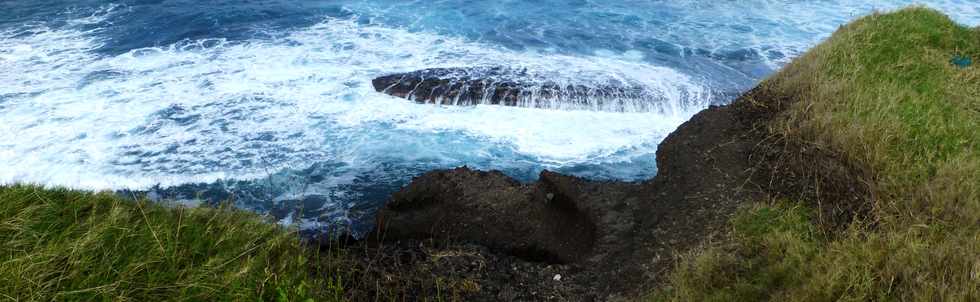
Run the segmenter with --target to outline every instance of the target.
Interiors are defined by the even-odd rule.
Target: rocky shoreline
[[[593,181],[546,171],[534,183],[521,183],[497,171],[475,171],[465,167],[430,172],[415,178],[410,184],[394,195],[378,215],[376,228],[368,238],[347,247],[363,280],[353,280],[357,285],[350,294],[356,300],[372,300],[380,296],[396,296],[407,299],[444,295],[468,301],[614,301],[635,298],[661,283],[681,254],[724,234],[726,224],[735,211],[748,202],[765,198],[771,193],[768,185],[762,185],[773,173],[759,173],[759,167],[767,167],[759,147],[768,132],[764,128],[775,114],[773,107],[760,106],[756,100],[772,99],[763,88],[749,91],[731,105],[710,107],[683,124],[660,144],[657,152],[659,172],[655,178],[642,182]]]

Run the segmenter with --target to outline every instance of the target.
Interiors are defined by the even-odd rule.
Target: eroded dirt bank
[[[368,239],[347,247],[357,267],[350,298],[354,300],[395,299],[415,300],[425,296],[472,301],[603,301],[630,300],[658,285],[674,265],[678,255],[723,234],[728,220],[739,207],[754,200],[807,191],[781,179],[808,172],[784,168],[785,157],[773,155],[773,143],[766,127],[788,100],[757,87],[728,106],[713,106],[694,116],[663,141],[657,152],[659,171],[654,179],[636,183],[592,181],[545,171],[535,183],[520,183],[499,172],[474,171],[465,167],[426,173],[395,194],[379,214],[377,228]],[[803,155],[795,159],[805,161],[814,156]]]

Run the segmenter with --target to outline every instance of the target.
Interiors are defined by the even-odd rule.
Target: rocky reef
[[[481,67],[433,68],[386,75],[373,79],[372,84],[375,91],[421,103],[464,106],[479,105],[494,105],[557,109],[579,109],[613,111],[649,111],[662,110],[666,103],[679,101],[691,102],[706,99],[726,102],[736,97],[734,93],[680,90],[668,93],[639,84],[610,80],[586,83],[562,81],[553,75],[540,74],[524,69],[491,66]],[[671,100],[666,98],[667,93],[680,100]]]

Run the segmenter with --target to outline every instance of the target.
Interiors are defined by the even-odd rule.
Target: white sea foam
[[[372,167],[380,160],[452,159],[451,163],[497,160],[494,149],[511,151],[518,161],[529,160],[549,168],[592,162],[622,162],[653,153],[657,141],[707,103],[676,103],[663,113],[623,113],[547,110],[485,106],[463,108],[420,105],[374,92],[369,81],[378,75],[437,67],[503,65],[534,70],[560,81],[581,82],[627,81],[639,83],[676,100],[685,92],[709,92],[697,79],[671,69],[644,63],[644,53],[599,51],[593,56],[572,56],[502,49],[496,46],[443,36],[332,19],[270,39],[229,42],[220,39],[192,41],[109,56],[96,54],[102,43],[99,29],[89,29],[121,10],[111,5],[82,19],[70,20],[63,26],[35,23],[0,32],[0,167],[0,183],[29,182],[94,189],[127,188],[262,177],[285,167],[304,168],[315,162],[338,162],[350,167]],[[891,9],[909,2],[877,1],[831,4],[821,3],[783,8],[783,1],[723,2],[719,11],[735,14],[750,9],[781,25],[776,31],[748,35],[752,41],[733,41],[718,35],[687,37],[691,45],[758,45],[758,53],[774,49],[787,55],[767,62],[775,69],[818,40],[846,21],[873,8]],[[965,1],[930,1],[966,24],[980,23],[980,8]],[[337,174],[328,179],[323,189],[353,182],[352,175]],[[448,145],[438,139],[473,142],[478,146]],[[687,26],[684,19],[670,26]],[[713,16],[738,20],[738,16]]]
[[[278,39],[237,42],[203,40],[156,48],[140,49],[116,56],[98,56],[93,51],[102,45],[97,35],[70,27],[53,29],[41,25],[0,34],[0,86],[5,87],[0,112],[4,122],[0,127],[0,163],[7,168],[0,172],[0,182],[31,182],[93,189],[142,188],[156,184],[170,185],[191,182],[207,182],[222,178],[246,179],[264,176],[285,167],[302,168],[316,161],[336,161],[352,165],[367,164],[378,157],[412,159],[429,153],[446,155],[464,161],[469,157],[485,157],[489,154],[458,154],[461,150],[442,150],[439,145],[421,144],[410,149],[393,143],[395,136],[456,135],[489,146],[506,149],[553,167],[596,160],[607,160],[616,152],[655,143],[703,105],[675,105],[667,113],[620,113],[546,110],[484,106],[462,108],[420,105],[374,92],[369,82],[373,77],[387,73],[435,67],[489,65],[524,67],[567,81],[635,81],[668,95],[705,89],[686,76],[666,68],[609,57],[548,56],[529,52],[516,52],[442,36],[359,24],[348,20],[329,20]],[[92,24],[108,13],[87,17],[84,23]],[[349,182],[350,178],[338,177],[337,183]]]

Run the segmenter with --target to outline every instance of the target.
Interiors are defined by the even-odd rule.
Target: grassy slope
[[[315,270],[310,264],[315,252],[301,244],[296,234],[266,221],[255,215],[232,209],[165,207],[148,203],[123,200],[110,194],[96,194],[22,186],[0,187],[0,300],[27,301],[78,300],[133,301],[187,300],[196,301],[302,301],[309,298],[320,300],[337,300],[342,294],[338,279],[310,276],[332,276]]]
[[[774,300],[824,301],[847,300],[980,301],[980,63],[980,30],[960,26],[938,12],[923,8],[910,8],[887,14],[877,14],[855,21],[763,83],[762,87],[777,95],[791,96],[796,100],[770,128],[771,133],[787,140],[833,150],[845,159],[871,171],[868,181],[874,193],[872,212],[868,219],[851,224],[844,234],[825,234],[812,223],[813,210],[792,202],[767,202],[745,211],[733,220],[731,243],[710,247],[681,263],[672,276],[671,285],[657,297],[687,301]],[[950,64],[954,56],[969,56],[975,63],[965,69]]]

